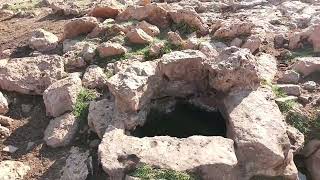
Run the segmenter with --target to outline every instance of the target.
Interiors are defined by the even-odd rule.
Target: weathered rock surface
[[[65,146],[69,144],[73,139],[78,129],[79,123],[79,122],[72,113],[66,113],[66,114],[51,120],[44,133],[44,140],[48,146],[53,147],[53,148]]]
[[[46,31],[42,29],[39,29],[32,32],[31,38],[29,42],[30,47],[38,51],[43,52],[49,51],[54,49],[57,47],[58,43],[58,37],[50,32]]]
[[[79,148],[75,147],[72,147],[70,151],[70,155],[68,157],[66,161],[66,164],[62,171],[63,172],[61,178],[59,179],[64,180],[86,180],[88,173],[89,175],[89,171],[88,167],[90,167],[89,164],[89,151],[83,152],[81,152]]]
[[[297,84],[299,82],[300,78],[300,74],[292,70],[288,70],[286,71],[285,71],[279,79],[278,81],[283,82],[281,83]]]
[[[133,29],[129,32],[126,35],[127,39],[128,37],[129,42],[136,44],[148,44],[152,42],[153,40],[153,38],[141,29],[140,28],[137,28]]]
[[[102,142],[99,146],[99,156],[104,170],[111,178],[118,179],[124,178],[126,170],[134,169],[138,164],[143,163],[162,168],[166,168],[181,171],[197,171],[202,178],[209,179],[231,179],[233,174],[231,173],[237,162],[237,158],[235,154],[232,140],[221,137],[212,137],[194,136],[187,138],[179,139],[166,136],[139,138],[125,135],[122,129],[115,129],[111,127],[107,129],[107,131],[104,136]]]
[[[108,125],[114,125],[113,120],[114,113],[115,109],[114,107],[115,105],[113,101],[106,99],[101,100],[96,102],[94,101],[91,102],[89,107],[88,122],[89,127],[95,131],[100,138],[102,138]]]
[[[6,114],[9,110],[9,105],[7,100],[4,96],[2,92],[0,92],[0,114]],[[0,123],[1,125],[1,120]]]
[[[64,75],[64,66],[62,58],[60,56],[52,55],[54,56],[42,55],[41,56],[10,59],[4,59],[0,60],[0,89],[10,91],[14,91],[25,94],[34,94],[41,95],[46,88],[51,84],[62,78]]]
[[[94,17],[80,17],[82,18],[77,18],[73,19],[69,22],[65,24],[64,29],[64,39],[67,39],[76,37],[82,34],[86,34],[91,32],[98,24],[99,23],[97,19]]]
[[[122,4],[119,3],[112,0],[110,1],[100,1],[98,5],[97,5],[90,11],[88,15],[91,16],[103,18],[114,18],[121,12],[123,7]]]
[[[317,151],[306,160],[306,166],[311,175],[311,178],[315,180],[319,179],[320,175],[320,170],[319,172],[320,166],[320,149],[317,150]]]
[[[286,160],[290,146],[290,142],[286,132],[286,125],[282,116],[282,115],[275,102],[268,100],[268,96],[271,96],[271,91],[263,89],[259,89],[256,91],[236,91],[231,93],[228,97],[224,99],[224,103],[229,120],[228,129],[228,137],[234,140],[237,148],[236,152],[239,163],[243,165],[244,172],[240,175],[245,179],[249,178],[253,175],[259,175],[274,176],[281,175],[287,165]]]
[[[24,163],[17,161],[5,160],[1,162],[0,163],[0,170],[1,168],[0,175],[0,179],[5,180],[24,179],[24,177],[28,172],[30,169],[31,168],[27,165],[23,164]]]
[[[126,48],[121,45],[122,44],[117,43],[113,43],[105,42],[107,43],[102,43],[97,49],[99,53],[100,57],[108,57],[118,55],[122,55],[126,53],[127,52]]]
[[[299,85],[289,84],[280,84],[276,86],[279,88],[288,95],[299,96],[301,93],[301,89]]]
[[[82,83],[84,87],[91,88],[103,88],[107,86],[106,84],[107,78],[106,74],[103,71],[103,69],[96,65],[90,65],[86,70],[86,71],[83,76]]]
[[[140,28],[141,29],[150,36],[153,37],[154,37],[160,34],[160,31],[158,27],[149,23],[145,21],[141,21],[143,22],[138,23],[137,28]]]
[[[314,72],[319,71],[320,71],[320,58],[316,57],[304,57],[300,58],[297,58],[297,61],[292,65],[292,69],[299,73],[303,75],[304,77],[309,75]]]
[[[45,91],[43,95],[43,97],[46,108],[47,115],[50,116],[57,117],[68,111],[72,111],[77,98],[77,96],[81,89],[82,85],[81,79],[78,77],[74,76],[70,76],[70,77],[65,78],[58,81],[49,86]]]
[[[248,49],[242,49],[234,47],[230,47],[221,52],[219,56],[217,57],[215,61],[208,61],[207,66],[210,72],[209,75],[209,84],[214,88],[221,91],[227,92],[234,87],[239,88],[254,89],[258,85],[262,78],[259,73],[258,63],[256,59],[250,52]]]
[[[148,62],[134,62],[128,67],[124,70],[116,74],[108,79],[108,87],[111,92],[115,97],[116,106],[119,111],[136,111],[149,102],[151,98],[157,90],[159,84],[157,75],[156,77],[157,62],[146,61]]]
[[[214,32],[214,37],[219,38],[234,38],[238,36],[250,34],[252,29],[253,29],[254,25],[252,22],[248,22],[236,20],[228,21],[226,21],[221,23],[220,27]]]

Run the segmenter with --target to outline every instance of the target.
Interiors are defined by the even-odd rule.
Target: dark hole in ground
[[[221,136],[226,137],[226,123],[222,115],[219,111],[207,111],[188,103],[184,102],[178,102],[175,106],[174,111],[167,113],[163,112],[156,109],[151,109],[147,117],[146,123],[141,127],[137,127],[132,133],[133,136],[140,137],[169,136],[173,137],[184,138],[189,137],[194,135],[213,136]]]

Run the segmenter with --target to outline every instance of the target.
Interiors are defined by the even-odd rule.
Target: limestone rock
[[[122,5],[120,5],[120,3],[115,2],[112,0],[110,1],[105,1],[99,2],[99,4],[94,7],[89,13],[88,15],[91,16],[103,18],[115,18],[122,10]]]
[[[38,51],[43,52],[50,51],[56,48],[58,44],[58,37],[53,34],[42,29],[39,29],[32,32],[31,38],[29,43],[30,47]]]
[[[7,105],[9,105],[7,100],[4,96],[0,90],[0,114],[6,114],[9,110],[9,106]],[[0,123],[1,125],[1,120]]]
[[[292,70],[289,70],[285,71],[279,79],[278,81],[282,82],[283,83],[288,83],[297,84],[299,82],[300,78],[300,74]]]
[[[139,23],[138,22],[137,28],[140,28],[141,29],[150,36],[153,37],[154,37],[160,34],[160,31],[158,27],[149,23],[145,22],[147,21],[143,21]]]
[[[140,28],[136,28],[134,29],[133,29],[129,32],[126,34],[127,39],[128,37],[129,42],[136,44],[148,44],[152,42],[153,40],[154,39],[141,29]]]
[[[160,84],[157,76],[156,75],[157,63],[152,61],[142,62],[136,62],[131,63],[125,70],[121,71],[110,78],[107,81],[110,92],[115,96],[116,106],[118,110],[123,112],[128,111],[137,111],[147,103],[151,100],[150,99],[154,94],[158,88],[159,84]]]
[[[304,83],[303,86],[304,89],[311,91],[315,90],[317,86],[316,82],[312,81],[308,81]]]
[[[82,82],[83,86],[87,87],[88,88],[94,89],[95,88],[102,88],[106,87],[106,83],[107,77],[105,73],[104,74],[103,69],[96,65],[90,65],[86,70],[86,71],[83,76]]]
[[[229,20],[231,21],[226,21],[222,23],[218,29],[214,32],[214,37],[219,38],[234,38],[237,36],[246,35],[250,34],[252,29],[253,29],[254,25],[252,22],[248,22],[236,20]]]
[[[319,71],[320,71],[320,58],[318,57],[300,57],[302,58],[297,58],[297,61],[292,65],[292,69],[301,74],[305,77],[309,75],[314,72]]]
[[[168,38],[169,42],[173,44],[173,45],[182,46],[184,43],[184,41],[179,34],[180,33],[170,31],[167,35],[168,35]]]
[[[204,68],[204,61],[206,60],[206,56],[204,54],[197,50],[185,50],[183,51],[175,51],[168,54],[163,55],[163,56],[159,62],[158,67],[159,65],[159,71],[170,80],[173,81],[179,80],[192,81],[199,81],[204,79],[206,75],[206,72]]]
[[[153,4],[148,4],[145,6],[130,6],[128,7],[122,12],[117,16],[117,20],[124,21],[126,21],[132,19],[142,21],[140,20],[145,20],[150,23],[159,27],[164,28],[169,26],[170,24],[170,18],[167,10],[167,6],[162,4],[156,3],[151,3]]]
[[[272,82],[277,73],[277,59],[273,56],[269,54],[263,53],[262,53],[257,56],[257,61],[258,65],[257,68],[259,72],[259,76],[263,79],[269,81],[267,82]]]
[[[81,79],[78,77],[74,76],[70,76],[70,77],[65,78],[58,81],[49,86],[45,91],[43,95],[43,97],[46,108],[47,115],[50,116],[57,117],[68,111],[72,111],[77,98],[77,96],[80,91],[82,86]]]
[[[184,23],[188,24],[191,28],[195,28],[197,30],[203,35],[205,35],[209,33],[209,28],[208,26],[194,9],[188,9],[180,8],[176,10],[171,10],[169,13],[174,23]]]
[[[17,161],[5,160],[0,162],[0,168],[1,170],[0,175],[0,179],[7,180],[20,179],[24,179],[24,177],[28,172],[30,169],[31,168],[27,165],[23,164],[24,163]]]
[[[127,51],[125,47],[124,47],[120,44],[116,43],[112,43],[106,42],[107,43],[102,43],[97,49],[99,53],[100,57],[108,57],[118,55],[122,55],[126,53]]]
[[[247,177],[247,178],[243,177],[240,179],[246,179],[252,175],[257,175],[276,176],[283,173],[283,169],[288,165],[283,161],[285,160],[290,148],[290,144],[289,139],[286,133],[287,129],[282,115],[275,102],[269,100],[273,93],[269,90],[263,89],[259,89],[255,91],[234,91],[230,93],[228,97],[224,99],[224,104],[229,121],[228,128],[228,137],[234,140],[237,148],[236,152],[239,163],[243,164],[245,172],[242,174]]]
[[[101,100],[96,102],[94,101],[91,102],[89,107],[88,122],[89,127],[94,130],[101,139],[102,139],[103,136],[108,125],[113,124],[113,117],[115,109],[115,105],[113,101],[106,99]]]
[[[98,20],[94,17],[80,17],[82,18],[77,18],[73,19],[69,22],[65,24],[64,29],[64,39],[70,39],[78,36],[82,34],[86,34],[91,32],[98,24]]]
[[[300,96],[301,92],[301,89],[299,85],[287,84],[280,84],[276,86],[278,87],[288,95],[299,96]]]
[[[217,57],[215,61],[209,61],[207,66],[210,72],[209,75],[209,84],[214,88],[218,90],[226,92],[233,88],[233,87],[240,88],[252,89],[256,87],[259,83],[261,79],[259,72],[258,64],[256,58],[252,55],[248,49],[242,49],[234,47],[230,47],[221,52],[219,56]]]
[[[53,147],[53,148],[65,146],[69,144],[71,142],[75,135],[78,129],[79,123],[79,122],[72,113],[66,113],[66,114],[51,120],[44,133],[44,140],[48,146]]]
[[[70,151],[70,155],[68,157],[66,161],[66,165],[64,167],[62,171],[63,172],[61,178],[59,179],[64,180],[86,180],[88,173],[89,175],[88,163],[90,163],[89,160],[89,151],[83,152],[81,152],[79,148],[75,147],[72,147]]]
[[[49,56],[47,55],[42,55],[35,57],[29,57],[10,59],[4,59],[0,60],[0,88],[4,90],[10,91],[14,91],[25,94],[32,94],[41,95],[46,88],[51,84],[62,78],[64,75],[64,65],[61,57],[54,55]]]
[[[210,137],[196,136],[180,139],[167,136],[152,137],[138,138],[125,135],[122,129],[118,129],[108,128],[99,147],[98,153],[104,171],[113,179],[121,179],[125,177],[125,171],[136,168],[141,162],[153,166],[181,171],[196,171],[202,178],[209,179],[231,179],[233,174],[231,173],[237,162],[237,158],[235,154],[232,140],[216,136]]]

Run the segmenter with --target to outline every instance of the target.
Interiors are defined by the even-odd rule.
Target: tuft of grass
[[[149,50],[144,53],[144,60],[148,61],[160,58],[161,57],[165,54],[172,52],[172,51],[181,50],[182,48],[181,46],[175,45],[167,41],[164,44],[164,45],[160,50],[159,54],[155,55],[151,55]]]
[[[282,89],[275,85],[272,85],[272,90],[276,97],[279,98],[286,97],[287,95]]]
[[[293,108],[297,106],[297,102],[296,102],[292,100],[287,100],[289,101],[281,102],[277,102],[279,108],[282,113],[283,113],[290,112],[288,111],[295,109]]]
[[[98,93],[94,90],[89,90],[91,89],[82,88],[84,89],[81,89],[77,97],[77,99],[73,109],[73,113],[77,119],[81,121],[85,121],[86,120],[88,115],[89,105],[90,101],[91,101],[97,98],[98,97]]]
[[[185,22],[182,21],[182,22],[172,24],[171,29],[174,31],[179,31],[180,35],[184,36],[192,33],[198,30],[196,29],[198,28],[193,27],[189,25]]]
[[[106,75],[107,79],[111,78],[114,74],[113,73],[111,70],[105,70],[104,73]]]
[[[155,169],[148,165],[143,165],[130,174],[131,176],[140,178],[143,180],[159,179],[172,180],[194,180],[199,179],[192,175],[188,174],[188,173],[165,169]]]
[[[311,126],[309,118],[305,116],[298,112],[294,111],[290,111],[287,115],[286,118],[287,122],[294,127],[299,130],[299,131],[305,135],[306,135],[310,132],[310,128]]]

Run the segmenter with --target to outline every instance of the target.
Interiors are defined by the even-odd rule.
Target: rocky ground
[[[320,180],[320,3],[316,0],[287,1],[263,0],[100,0],[0,0],[0,179],[57,179],[70,180],[101,179],[165,179],[172,180],[207,179],[213,180],[279,179],[294,180],[301,179]],[[220,112],[225,120],[226,134],[222,136],[206,136],[199,134],[184,138],[166,136],[136,137],[132,135],[135,129],[145,124],[153,110],[164,113],[172,112],[178,101],[192,104],[209,112]]]

